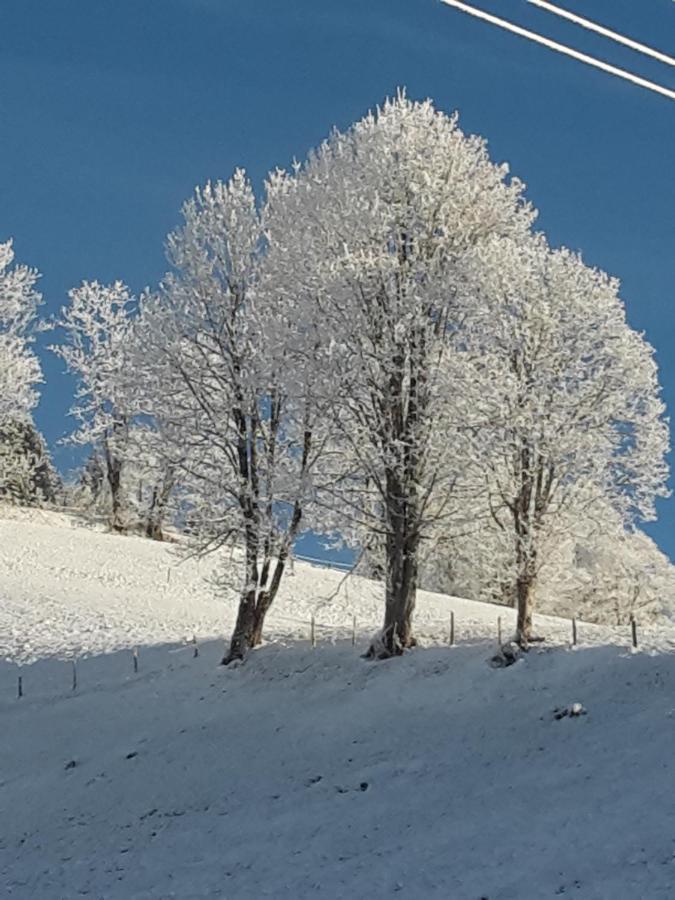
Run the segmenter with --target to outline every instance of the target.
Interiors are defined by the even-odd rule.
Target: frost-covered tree
[[[108,502],[109,494],[106,488],[107,483],[104,462],[101,457],[99,448],[94,447],[81,468],[72,473],[67,488],[67,505],[80,510],[94,511],[109,516],[110,511]]]
[[[37,402],[36,384],[41,381],[41,373],[37,359],[31,349],[32,333],[41,296],[34,288],[39,277],[37,271],[24,265],[13,265],[14,257],[12,242],[0,243],[0,421],[24,419]]]
[[[639,529],[627,529],[621,517],[605,499],[586,496],[568,500],[555,514],[546,518],[538,535],[538,557],[537,576],[532,589],[532,606],[545,615],[572,617],[599,624],[626,625],[634,614],[644,623],[657,622],[672,614],[675,604],[675,568],[650,538]],[[497,524],[486,509],[488,497],[484,495],[472,502],[464,528],[441,529],[435,536],[430,553],[423,559],[419,581],[424,588],[467,598],[512,606],[517,605],[515,543],[511,531]]]
[[[477,248],[473,258],[475,304],[471,307],[475,368],[482,385],[475,411],[482,452],[478,464],[484,471],[487,500],[494,523],[508,535],[513,554],[502,579],[516,598],[518,610],[517,640],[524,646],[531,642],[533,601],[547,530],[571,507],[579,508],[580,497],[607,502],[628,530],[636,521],[653,519],[655,498],[666,494],[668,432],[652,348],[628,325],[616,280],[584,264],[580,257],[566,250],[551,251],[541,235],[528,241],[492,240]]]
[[[166,451],[165,440],[163,436],[150,422],[134,424],[130,429],[128,450],[124,470],[124,486],[127,506],[134,514],[140,528],[146,537],[160,541],[164,539],[164,525],[172,516],[171,501],[177,486],[179,468]]]
[[[70,439],[77,444],[90,444],[100,449],[111,499],[110,526],[118,532],[125,529],[122,477],[131,414],[127,391],[128,373],[126,351],[130,340],[132,316],[136,301],[122,282],[105,285],[95,282],[86,282],[69,292],[69,304],[63,308],[59,325],[65,331],[66,343],[51,348],[65,361],[69,371],[77,377],[76,402],[71,412],[79,422],[79,426]]]
[[[269,241],[265,233],[266,207],[259,213],[253,191],[242,170],[227,183],[206,184],[183,207],[184,224],[168,238],[168,255],[173,267],[156,295],[145,297],[137,329],[138,371],[142,373],[141,409],[160,424],[165,457],[180,475],[183,513],[199,553],[234,545],[243,555],[243,572],[236,623],[225,662],[244,658],[249,648],[260,644],[265,616],[276,596],[293,542],[301,526],[310,487],[310,474],[319,445],[315,432],[317,415],[312,396],[313,357],[319,352],[309,333],[301,341],[293,309],[279,297],[265,269]]]
[[[597,500],[590,507],[587,503],[580,511],[565,512],[556,524],[555,534],[547,535],[544,555],[545,561],[540,570],[536,590],[538,608],[545,613],[579,618],[599,624],[626,625],[634,615],[644,624],[662,621],[672,612],[675,595],[675,568],[647,534],[638,529],[628,530],[613,507],[604,500]]]
[[[452,501],[452,515],[438,524],[432,531],[420,561],[420,584],[422,588],[469,599],[512,606],[516,603],[512,583],[509,576],[513,565],[513,543],[505,530],[497,526],[491,518],[484,495],[473,496],[468,506],[462,507],[455,492]]]
[[[38,307],[42,296],[34,289],[39,276],[36,271],[24,265],[13,265],[14,257],[12,241],[0,244],[0,497],[6,501],[20,503],[37,502],[39,492],[35,481],[41,481],[41,465],[45,458],[44,445],[36,438],[30,414],[38,399],[36,385],[42,380],[38,361],[31,348]]]
[[[310,156],[288,185],[273,242],[288,271],[278,288],[299,301],[298,316],[320,314],[331,360],[318,384],[330,400],[338,435],[323,467],[336,463],[335,477],[324,480],[320,501],[340,513],[340,531],[374,532],[383,548],[385,576],[385,627],[370,651],[375,656],[398,654],[414,643],[412,624],[421,544],[428,538],[431,526],[445,515],[449,493],[458,474],[458,444],[471,436],[458,427],[470,412],[472,384],[464,377],[461,355],[465,297],[463,274],[465,256],[493,235],[523,236],[534,215],[522,199],[522,183],[508,179],[508,167],[492,164],[482,139],[464,136],[455,118],[436,111],[430,102],[414,103],[400,95],[343,133],[336,132]]]
[[[17,419],[6,419],[0,423],[0,499],[18,505],[38,505],[55,503],[60,493],[61,483],[52,463],[48,448],[42,436],[28,417]]]

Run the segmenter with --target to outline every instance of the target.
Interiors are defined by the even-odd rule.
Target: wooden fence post
[[[499,616],[497,622],[498,640],[498,644],[501,648],[502,644],[502,623],[501,616]]]
[[[316,646],[315,620],[315,618],[313,614],[310,621],[310,635],[311,645],[314,649]]]
[[[454,646],[455,642],[455,616],[454,611],[451,611],[450,618],[450,646]]]
[[[17,694],[17,696],[19,699],[23,697],[23,686],[22,677],[20,674],[18,677]]]
[[[72,669],[72,690],[74,693],[77,689],[77,662],[75,658],[71,661]]]
[[[134,646],[133,651],[133,665],[134,673],[138,673],[139,659],[138,648]]]
[[[197,641],[196,634],[193,634],[192,645],[193,643],[193,658],[197,658],[199,655],[199,649]]]
[[[576,617],[572,617],[572,645],[575,646],[577,645],[577,622]]]
[[[631,621],[630,619],[631,624],[632,644],[633,648],[637,649],[638,645],[637,630],[637,624],[635,616],[631,613]]]
[[[354,647],[356,643],[356,617],[354,614],[352,624],[352,646]]]

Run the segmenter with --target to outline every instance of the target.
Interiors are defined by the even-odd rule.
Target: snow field
[[[673,656],[632,655],[616,647],[536,652],[506,671],[487,667],[485,643],[419,650],[402,659],[374,665],[359,658],[348,642],[313,650],[306,644],[264,647],[243,668],[219,669],[220,642],[204,646],[198,659],[176,652],[171,668],[147,671],[78,694],[1,704],[5,739],[0,752],[0,893],[11,898],[225,898],[384,897],[533,900],[567,894],[580,898],[665,900],[675,895],[675,851],[672,742],[675,728],[675,668]],[[555,721],[553,709],[579,700],[589,711],[585,717]]]
[[[130,536],[120,537],[86,527],[76,519],[60,513],[19,511],[0,520],[0,658],[24,665],[45,657],[70,658],[105,653],[127,648],[189,641],[195,634],[199,641],[228,637],[236,614],[238,580],[235,560],[227,563],[233,573],[229,590],[212,584],[223,561],[214,558],[181,560],[173,546]],[[278,598],[269,615],[266,636],[271,640],[301,640],[309,637],[311,616],[315,616],[318,641],[351,637],[354,615],[361,642],[381,625],[383,597],[381,584],[297,561],[294,574],[285,578]],[[497,618],[501,618],[504,637],[515,627],[514,611],[507,608],[420,591],[415,618],[417,632],[423,644],[449,643],[451,611],[455,614],[456,641],[497,640]],[[610,629],[584,623],[579,625],[579,642],[630,644],[630,628]],[[551,643],[568,644],[571,639],[571,622],[537,616],[537,624]],[[640,646],[666,650],[675,647],[675,629],[640,629]]]
[[[358,579],[349,580],[331,601],[343,575],[297,563],[268,629],[268,641],[244,666],[224,669],[218,664],[235,605],[225,606],[202,580],[198,563],[186,563],[165,576],[171,550],[151,542],[96,533],[52,513],[0,521],[0,631],[4,661],[0,668],[0,896],[21,900],[91,897],[105,900],[363,898],[534,900],[567,896],[588,900],[671,900],[675,895],[675,812],[673,742],[675,735],[675,657],[670,633],[644,633],[645,652],[631,653],[627,630],[579,628],[586,645],[568,650],[569,622],[540,620],[550,642],[506,670],[489,667],[499,613],[507,630],[512,611],[421,592],[417,621],[425,646],[397,660],[369,664],[358,653],[381,618],[380,586]],[[17,663],[29,653],[40,660],[21,667],[27,694],[16,700]],[[554,710],[579,701],[588,715],[555,720]],[[78,653],[79,690],[70,691],[69,653]],[[316,650],[307,641],[312,612],[322,628]],[[458,645],[447,647],[449,611],[456,613]],[[350,646],[351,617],[359,620],[357,648]],[[139,672],[134,675],[130,647],[140,645]],[[200,634],[199,657],[182,640]]]

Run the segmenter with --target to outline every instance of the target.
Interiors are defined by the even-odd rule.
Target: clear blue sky
[[[524,181],[551,241],[582,250],[587,261],[622,278],[630,322],[645,333],[657,350],[666,403],[675,406],[675,103],[581,65],[467,17],[433,0],[114,0],[17,0],[3,4],[0,32],[0,239],[14,235],[18,258],[41,269],[46,314],[57,312],[68,289],[84,279],[124,279],[135,291],[158,280],[164,269],[164,235],[178,222],[180,205],[198,183],[228,176],[236,165],[244,165],[258,184],[268,169],[302,156],[336,124],[343,128],[401,85],[415,98],[432,97],[440,109],[459,110],[464,129],[487,136],[494,160],[507,160]],[[521,0],[474,0],[475,4],[675,88],[675,71],[561,21]],[[675,4],[670,0],[557,0],[561,4],[675,55]],[[55,443],[70,427],[67,417],[73,387],[56,358],[42,352],[46,383],[36,418],[63,469],[73,458]],[[675,559],[675,499],[660,504],[660,522],[648,529]]]

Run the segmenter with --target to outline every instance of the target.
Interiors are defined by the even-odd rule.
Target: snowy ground
[[[24,664],[47,657],[83,657],[132,647],[186,641],[196,635],[199,641],[228,637],[236,611],[236,591],[215,587],[211,582],[221,563],[213,558],[183,560],[172,546],[130,536],[120,537],[86,527],[80,520],[53,512],[0,510],[0,658]],[[275,640],[303,639],[309,636],[311,616],[315,617],[318,638],[332,640],[350,636],[355,615],[359,634],[364,640],[380,625],[382,614],[382,587],[376,582],[296,561],[294,574],[287,577],[269,617],[267,633]],[[504,637],[514,625],[513,610],[422,591],[419,596],[415,627],[424,644],[447,643],[450,630],[450,614],[453,610],[458,641],[496,639],[498,616],[502,619]],[[583,642],[629,644],[629,629],[607,629],[583,623],[578,634]],[[571,640],[570,621],[538,617],[537,625],[550,641],[566,644]],[[640,639],[646,648],[675,648],[675,630],[640,629]]]
[[[0,520],[0,655],[13,660],[46,657],[21,669],[26,695],[16,699],[16,662],[0,663],[0,897],[42,900],[160,898],[381,898],[386,897],[515,900],[568,896],[590,900],[672,900],[675,896],[675,653],[672,633],[645,635],[645,652],[629,653],[626,632],[582,626],[585,646],[567,649],[568,623],[540,620],[551,642],[509,669],[489,668],[498,613],[507,625],[508,610],[422,593],[418,621],[427,646],[399,660],[369,664],[357,654],[381,616],[379,587],[351,579],[332,600],[342,576],[299,563],[270,625],[270,642],[243,667],[225,670],[217,665],[231,612],[201,580],[206,563],[177,567],[165,546],[93,532],[54,515]],[[588,715],[556,720],[553,710],[577,701]],[[322,626],[316,650],[306,642],[312,611]],[[459,645],[446,645],[450,610],[456,613]],[[356,649],[346,639],[354,612],[360,624]],[[72,693],[69,655],[77,654],[78,690]],[[199,657],[181,641],[195,632],[201,637]],[[140,645],[139,672],[134,675],[129,647]]]

